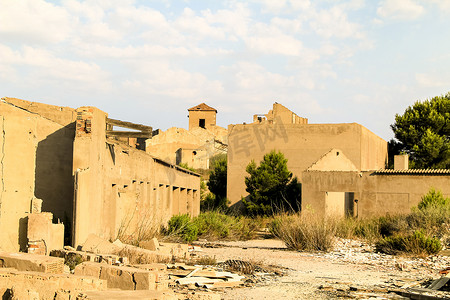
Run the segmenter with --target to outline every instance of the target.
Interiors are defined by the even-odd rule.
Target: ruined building
[[[444,194],[450,195],[450,170],[408,170],[404,157],[397,157],[396,170],[386,170],[387,156],[387,142],[358,123],[330,124],[309,124],[307,119],[298,116],[280,104],[275,103],[267,115],[255,115],[253,124],[229,125],[228,170],[227,196],[233,205],[239,205],[241,198],[247,196],[244,178],[248,175],[245,170],[251,160],[261,161],[264,155],[272,150],[281,151],[288,160],[287,164],[290,171],[298,178],[302,185],[302,209],[308,207],[323,215],[350,215],[362,217],[390,213],[402,213],[409,212],[411,207],[418,204],[422,196],[432,187],[442,190]]]
[[[227,150],[227,137],[228,133],[226,129],[216,125],[216,118],[217,110],[203,103],[188,109],[189,115],[189,130],[182,128],[173,127],[164,132],[159,132],[159,134],[151,139],[147,140],[146,151],[151,154],[161,158],[174,164],[186,164],[190,167],[197,169],[209,169],[209,159],[218,154],[226,154]]]
[[[66,242],[76,246],[84,242],[89,233],[94,233],[106,239],[133,236],[140,227],[164,223],[174,214],[189,213],[194,216],[199,213],[200,191],[200,179],[198,174],[169,163],[132,146],[132,141],[145,140],[153,136],[152,127],[109,119],[106,113],[94,107],[83,107],[76,109],[43,104],[11,98],[2,98],[0,104],[0,248],[6,251],[24,250],[32,240],[38,241],[52,235],[62,236],[62,226],[59,222],[64,222]],[[41,232],[27,232],[30,222],[40,223]],[[134,129],[134,131],[115,131],[116,126]]]

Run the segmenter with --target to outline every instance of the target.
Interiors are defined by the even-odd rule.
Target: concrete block
[[[172,292],[152,291],[141,291],[135,290],[137,291],[101,291],[103,292],[95,291],[90,291],[83,293],[83,298],[79,299],[88,300],[120,300],[129,299],[152,300],[175,300],[184,299],[178,295]]]
[[[107,290],[106,281],[90,277],[83,277],[67,274],[52,274],[36,272],[24,272],[9,268],[0,268],[0,290],[4,296],[6,291],[9,291],[10,299],[36,299],[47,299],[51,300],[58,299],[74,299],[79,292],[86,290]]]
[[[51,237],[52,235],[51,243],[49,246],[49,251],[48,253],[53,250],[59,249],[63,249],[64,247],[64,224],[60,223],[61,224],[51,224],[51,232],[52,230]]]
[[[26,253],[14,253],[0,252],[0,265],[7,268],[14,268],[20,271],[34,271],[48,273],[52,273],[56,274],[64,272],[64,259],[55,257],[51,257],[43,255],[39,255]]]
[[[142,269],[150,271],[167,271],[167,265],[165,264],[156,263],[153,263],[149,264],[139,264],[133,265],[133,267]]]
[[[90,234],[83,245],[82,246],[82,250],[85,251],[94,253],[111,254],[115,254],[119,252],[122,248],[94,234]]]
[[[11,288],[9,294],[9,298],[7,299],[14,300],[40,300],[40,296],[38,292],[33,290],[27,289],[21,289],[16,287],[12,287],[14,288]]]
[[[108,281],[108,288],[117,288],[123,290],[155,290],[156,288],[157,274],[154,272],[130,267],[116,266],[87,262],[85,262],[75,267],[75,274],[78,275],[93,276]]]
[[[150,250],[155,251],[159,250],[160,245],[159,244],[158,240],[154,237],[154,238],[148,241],[142,241],[139,243],[139,247]]]
[[[170,251],[166,253],[159,251],[154,251],[145,249],[138,247],[127,245],[120,253],[121,256],[128,257],[130,264],[145,264],[161,262],[167,263],[172,261],[172,254],[169,253]]]
[[[31,213],[41,213],[42,206],[43,200],[38,198],[33,197],[31,201]]]
[[[28,215],[27,226],[28,250],[29,253],[39,254],[43,254],[47,255],[53,250],[58,249],[62,249],[64,246],[64,224],[52,224],[53,214],[51,213],[45,212],[43,213],[32,213]]]

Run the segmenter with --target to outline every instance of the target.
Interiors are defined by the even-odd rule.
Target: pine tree
[[[246,170],[249,175],[245,178],[246,190],[250,195],[243,200],[247,213],[253,215],[270,215],[279,211],[292,210],[296,211],[300,209],[301,187],[296,178],[287,168],[287,160],[281,152],[272,151],[265,155],[259,166],[253,161],[247,166]]]
[[[395,122],[391,127],[394,132],[396,140],[390,141],[390,145],[399,151],[410,155],[411,163],[411,167],[416,168],[450,168],[450,92],[443,96],[438,96],[422,102],[417,101],[414,105],[407,108],[403,115],[396,114],[395,118]]]

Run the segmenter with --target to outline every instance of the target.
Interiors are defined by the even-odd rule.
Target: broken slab
[[[160,246],[158,241],[155,237],[152,239],[147,241],[143,241],[139,242],[139,247],[142,248],[149,250],[155,251],[159,250]]]
[[[198,286],[202,286],[206,284],[213,284],[217,282],[223,282],[225,281],[221,279],[202,277],[190,277],[186,278],[180,278],[175,281],[177,283],[181,285],[185,285],[194,284]]]
[[[143,269],[150,271],[167,271],[167,266],[166,264],[156,263],[153,263],[149,264],[139,264],[133,265],[133,267]]]
[[[121,247],[116,245],[94,234],[90,234],[87,238],[84,244],[82,245],[81,250],[93,253],[114,254],[118,252],[123,248]]]
[[[28,215],[27,220],[28,253],[32,253],[36,254],[47,255],[53,250],[59,249],[63,249],[64,245],[64,226],[62,223],[58,224],[52,224],[53,213],[43,212],[41,213],[32,213]]]
[[[64,272],[64,259],[60,258],[43,255],[24,253],[14,253],[0,252],[0,266],[7,268],[13,268],[19,271],[33,271],[47,273],[59,274]]]
[[[72,274],[53,274],[37,272],[19,271],[9,268],[0,268],[0,295],[5,295],[5,293],[11,293],[12,299],[35,299],[28,296],[38,295],[38,299],[68,299],[70,298],[55,298],[56,294],[62,295],[67,294],[73,295],[70,299],[74,299],[79,292],[87,290],[95,290],[102,291],[107,289],[106,281],[91,277],[71,275]]]
[[[149,271],[130,267],[118,266],[114,266],[89,262],[85,262],[75,267],[75,275],[93,276],[93,277],[106,280],[109,288],[117,288],[123,290],[155,290],[158,276],[155,271]]]
[[[122,250],[117,253],[121,256],[128,258],[131,264],[139,264],[160,263],[162,262],[167,263],[172,261],[173,255],[170,253],[164,253],[160,251],[153,251],[130,245],[126,245]]]
[[[83,293],[83,300],[119,300],[130,299],[153,300],[178,300],[183,298],[178,297],[176,293],[165,291],[167,292],[157,291],[139,291],[91,291]]]

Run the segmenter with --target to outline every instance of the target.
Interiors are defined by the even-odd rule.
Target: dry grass
[[[332,250],[337,228],[337,223],[335,219],[326,219],[310,212],[300,214],[298,213],[293,215],[283,214],[276,216],[272,224],[271,229],[274,235],[283,241],[288,249],[308,251],[327,251]]]
[[[154,237],[159,237],[161,229],[161,220],[155,218],[152,214],[148,213],[144,215],[138,216],[132,213],[126,215],[123,219],[119,228],[116,238],[117,239],[126,244],[138,246],[139,242],[152,239]]]

